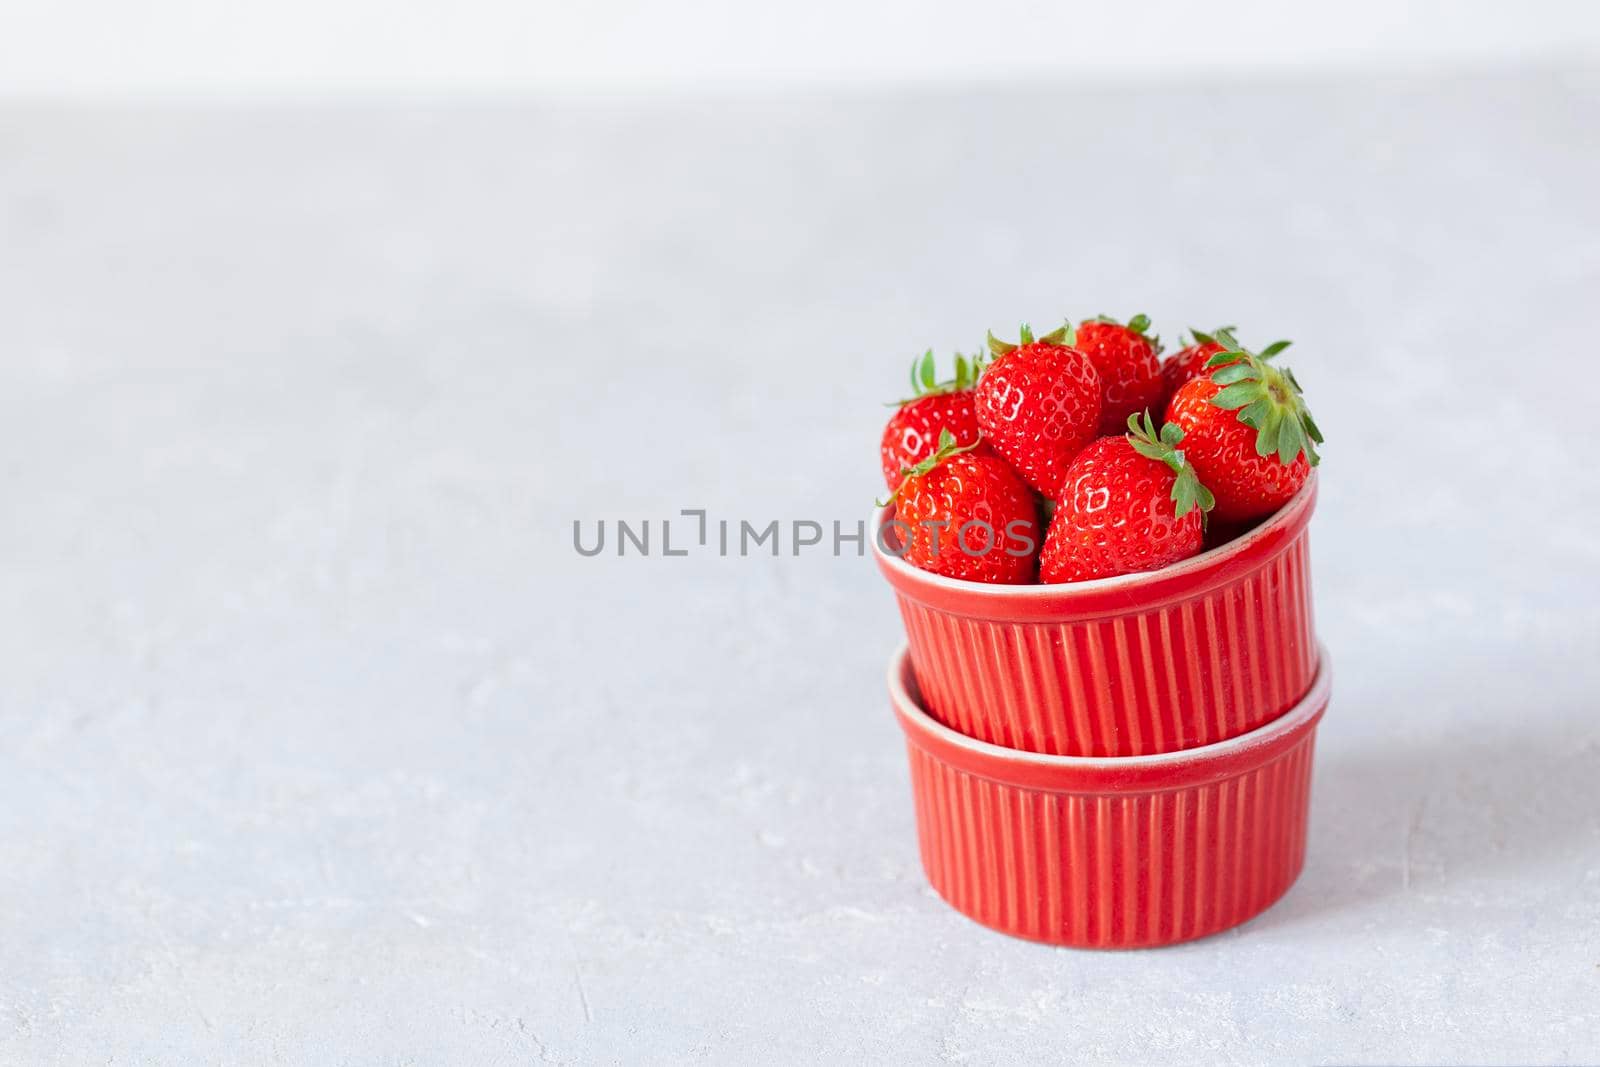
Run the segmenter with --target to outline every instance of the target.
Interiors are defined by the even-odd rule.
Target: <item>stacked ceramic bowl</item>
[[[954,580],[914,568],[878,543],[876,560],[895,591],[909,641],[890,665],[890,697],[907,740],[922,862],[933,887],[960,912],[1006,933],[1059,944],[1108,948],[1154,946],[1196,938],[1242,923],[1267,908],[1289,888],[1303,867],[1314,735],[1329,696],[1328,666],[1314,636],[1307,536],[1317,485],[1313,476],[1295,498],[1255,529],[1216,548],[1159,571],[1063,585],[1000,586]]]

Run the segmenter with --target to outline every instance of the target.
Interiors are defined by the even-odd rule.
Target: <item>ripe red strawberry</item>
[[[1225,350],[1225,346],[1212,335],[1191,329],[1192,343],[1164,361],[1160,367],[1165,389],[1164,396],[1167,400],[1184,384],[1193,378],[1207,373],[1206,364],[1211,357]],[[1224,327],[1220,330],[1231,330],[1233,327]]]
[[[1064,343],[1070,331],[1065,327],[1036,340],[1027,326],[1022,327],[1020,346],[1001,342],[990,335],[987,341],[995,358],[984,371],[976,388],[976,415],[985,439],[1027,482],[1050,499],[1057,495],[1070,459],[1093,438],[1099,421],[1101,389],[1099,377],[1087,356]]]
[[[1082,322],[1068,342],[1088,355],[1102,382],[1102,404],[1098,432],[1102,435],[1120,435],[1129,417],[1160,405],[1163,394],[1159,339],[1145,333],[1151,323],[1147,316],[1139,313],[1125,326],[1105,316]]]
[[[1215,338],[1226,347],[1207,361],[1212,375],[1189,380],[1170,399],[1165,418],[1185,431],[1185,455],[1216,498],[1215,518],[1231,522],[1258,518],[1279,509],[1300,488],[1319,459],[1315,448],[1324,438],[1304,404],[1301,388],[1288,368],[1276,368],[1269,361],[1290,344],[1286,341],[1275,342],[1257,354],[1242,348],[1228,330],[1220,330]]]
[[[1040,581],[1047,583],[1081,581],[1156,569],[1197,554],[1203,545],[1203,513],[1213,505],[1212,496],[1186,461],[1186,452],[1175,447],[1183,440],[1182,430],[1168,422],[1157,434],[1149,413],[1127,419],[1129,434],[1101,438],[1078,455],[1068,470],[1064,491],[1052,518],[1040,559]]]
[[[1034,494],[1001,458],[958,446],[950,431],[942,431],[936,452],[910,470],[891,498],[895,502],[894,530],[907,548],[902,557],[919,568],[952,578],[1000,584],[1031,583],[1035,574],[1040,530]]]
[[[935,451],[941,430],[949,430],[962,448],[980,443],[980,432],[974,409],[973,388],[980,368],[980,359],[970,360],[958,353],[955,358],[956,370],[954,379],[937,383],[933,353],[929,351],[911,365],[913,397],[902,402],[885,427],[880,444],[881,463],[887,486],[892,489],[899,485],[907,469],[915,466]],[[976,450],[989,455],[992,451],[985,443]]]

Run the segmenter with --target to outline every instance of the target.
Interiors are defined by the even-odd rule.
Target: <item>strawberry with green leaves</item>
[[[1211,333],[1190,329],[1190,343],[1162,363],[1161,370],[1164,387],[1164,396],[1167,400],[1184,384],[1193,378],[1207,374],[1206,364],[1211,357],[1225,350],[1225,346],[1213,336],[1218,332],[1231,331],[1234,327],[1222,327]]]
[[[1036,339],[1027,326],[1022,327],[1020,344],[1003,343],[989,334],[988,343],[994,357],[978,381],[975,394],[977,419],[985,439],[1031,486],[1053,500],[1059,492],[1069,462],[1095,436],[1101,413],[1101,382],[1092,362],[1084,353],[1070,346],[1068,326]]]
[[[1024,584],[1034,581],[1039,539],[1037,503],[1031,490],[1001,458],[959,444],[950,430],[943,430],[934,453],[904,472],[904,476],[891,498],[895,509],[893,530],[901,540],[902,558],[919,568],[953,578],[999,584]]]
[[[1290,343],[1281,340],[1256,353],[1243,348],[1229,330],[1219,330],[1214,339],[1224,347],[1206,360],[1210,375],[1192,379],[1180,387],[1169,402],[1165,418],[1183,429],[1186,457],[1216,497],[1215,517],[1225,521],[1245,521],[1268,515],[1286,503],[1304,483],[1319,459],[1315,446],[1324,440],[1304,402],[1301,388],[1289,369],[1271,363]]]
[[[1145,314],[1137,314],[1125,325],[1105,316],[1082,322],[1067,343],[1088,355],[1102,382],[1102,403],[1098,431],[1102,436],[1119,434],[1130,416],[1160,406],[1163,396],[1163,381],[1159,354],[1161,350],[1159,338],[1149,334],[1150,320]]]
[[[1040,557],[1040,581],[1047,583],[1082,581],[1156,569],[1198,554],[1203,544],[1203,514],[1213,506],[1212,496],[1187,460],[1186,450],[1176,447],[1185,439],[1182,430],[1168,422],[1158,434],[1148,412],[1127,418],[1128,434],[1100,438],[1078,455],[1071,464]]]
[[[979,444],[978,452],[991,452],[987,445],[980,445],[980,431],[975,412],[973,388],[981,366],[981,359],[955,354],[955,378],[943,382],[937,381],[933,353],[929,349],[911,368],[912,397],[902,401],[886,425],[880,441],[880,459],[887,486],[892,489],[899,485],[905,469],[916,466],[936,450],[941,431],[948,430],[962,448]]]

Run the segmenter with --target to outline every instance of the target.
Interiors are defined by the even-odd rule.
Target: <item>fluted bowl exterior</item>
[[[920,570],[889,552],[883,533],[873,540],[878,566],[893,587],[908,638],[912,668],[928,712],[945,724],[982,741],[1031,752],[1081,756],[1136,756],[1189,749],[1247,733],[1281,715],[1307,692],[1317,671],[1307,526],[1317,497],[1315,474],[1292,500],[1258,527],[1210,551],[1157,571],[1062,585],[1004,586],[954,580]],[[890,508],[876,515],[877,531],[894,517]]]
[[[1084,949],[1154,947],[1203,937],[1243,923],[1266,909],[1289,889],[1304,865],[1315,730],[1329,700],[1330,682],[1325,656],[1309,690],[1288,712],[1248,734],[1188,751],[1138,757],[1086,758],[1017,752],[969,738],[937,722],[921,708],[908,654],[903,648],[890,664],[891,702],[907,740],[921,859],[931,885],[958,911],[1001,933]]]

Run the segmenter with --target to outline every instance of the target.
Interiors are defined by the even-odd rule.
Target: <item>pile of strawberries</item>
[[[1285,504],[1306,481],[1322,440],[1291,371],[1272,362],[1290,343],[1282,340],[1255,352],[1241,346],[1231,328],[1192,333],[1190,344],[1164,361],[1146,315],[1137,315],[1125,325],[1102,316],[1035,338],[1025,325],[1018,345],[988,337],[989,353],[971,359],[957,354],[954,379],[938,382],[931,350],[912,366],[913,397],[900,403],[883,432],[881,456],[903,558],[924,570],[955,578],[992,583],[1071,582],[1151,570],[1177,562],[1236,535]],[[1164,413],[1159,428],[1150,411]]]

